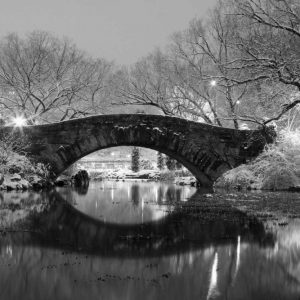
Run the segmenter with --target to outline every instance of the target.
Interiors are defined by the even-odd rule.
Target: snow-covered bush
[[[215,186],[216,187],[228,188],[241,189],[246,189],[250,188],[252,184],[256,182],[256,179],[254,174],[250,169],[248,165],[240,165],[240,166],[229,171],[225,173],[216,181]]]
[[[300,130],[296,130],[292,131],[288,130],[284,130],[280,132],[276,143],[271,145],[267,145],[264,151],[255,159],[247,164],[242,165],[223,174],[215,183],[215,187],[230,188],[252,188],[272,190],[282,190],[297,186],[300,184]]]
[[[12,135],[5,136],[0,136],[0,172],[1,182],[0,189],[10,190],[15,189],[28,189],[29,187],[40,188],[48,185],[50,177],[50,169],[47,165],[40,163],[34,163],[28,158],[23,150],[25,148],[26,144],[25,138]]]
[[[159,180],[164,181],[173,181],[175,179],[175,175],[174,171],[164,170],[160,172],[159,176]]]
[[[12,164],[17,160],[21,160],[19,159],[23,156],[23,150],[26,144],[26,138],[24,137],[16,136],[18,135],[12,133],[10,134],[4,134],[0,136],[0,167],[2,170],[7,168],[5,167]]]
[[[140,164],[140,169],[143,170],[153,170],[154,168],[153,164],[150,160],[146,159],[141,159]]]

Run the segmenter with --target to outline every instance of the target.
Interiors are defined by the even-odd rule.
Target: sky
[[[0,0],[0,38],[12,32],[16,32],[22,35],[33,30],[46,30],[59,37],[68,37],[81,49],[96,57],[102,57],[120,64],[128,65],[133,63],[150,52],[157,47],[164,48],[171,34],[187,27],[191,19],[204,16],[217,0]]]

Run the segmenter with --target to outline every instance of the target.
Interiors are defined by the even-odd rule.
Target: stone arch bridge
[[[13,131],[24,136],[28,141],[25,149],[35,161],[49,164],[56,176],[79,159],[95,151],[116,146],[135,146],[153,149],[161,152],[177,160],[190,170],[203,186],[210,186],[224,172],[243,163],[247,160],[258,155],[266,143],[272,141],[272,137],[263,129],[254,131],[229,129],[190,121],[178,118],[155,115],[133,114],[123,114],[119,115],[100,115],[43,125],[25,126],[21,128],[16,128],[8,126],[0,127],[0,135],[7,134]]]

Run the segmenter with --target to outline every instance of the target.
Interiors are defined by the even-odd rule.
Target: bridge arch
[[[29,143],[26,150],[36,161],[50,164],[54,173],[58,175],[77,160],[93,152],[107,148],[121,146],[135,146],[149,148],[163,153],[177,160],[190,170],[203,186],[209,186],[225,171],[242,163],[258,154],[264,146],[267,140],[262,131],[237,130],[208,125],[178,118],[154,115],[132,114],[124,114],[120,115],[103,115],[77,119],[44,125],[26,126],[22,129],[23,134],[27,136]],[[10,131],[12,127],[1,127],[0,131]]]

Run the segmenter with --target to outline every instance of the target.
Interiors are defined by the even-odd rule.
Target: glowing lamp
[[[22,127],[22,126],[26,125],[26,119],[21,116],[18,116],[13,119],[14,126],[18,127]]]
[[[216,86],[217,83],[216,80],[211,80],[210,83],[211,86]]]

